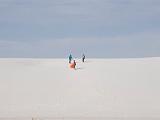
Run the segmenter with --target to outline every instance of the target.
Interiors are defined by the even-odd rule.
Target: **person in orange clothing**
[[[70,64],[70,68],[72,68],[77,69],[75,68],[76,66],[76,61],[74,59],[73,63]]]

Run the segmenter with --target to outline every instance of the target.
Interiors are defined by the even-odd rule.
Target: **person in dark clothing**
[[[72,57],[71,53],[69,56],[69,63],[71,63]]]
[[[76,63],[75,59],[73,63],[74,65],[74,69],[76,69],[75,66],[76,68]]]
[[[85,59],[85,55],[83,53],[82,57],[82,61],[83,63]]]

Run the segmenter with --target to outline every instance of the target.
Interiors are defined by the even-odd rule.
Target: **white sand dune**
[[[152,58],[130,59],[89,59],[83,64],[79,59],[77,62],[77,70],[71,70],[68,66],[68,61],[64,59],[23,59],[1,58],[0,61],[0,118],[15,117],[24,118],[37,117],[42,118],[49,117],[44,120],[49,120],[49,118],[67,118],[79,119],[82,118],[90,119],[98,118],[96,119],[114,118],[120,120],[117,118],[123,118],[123,120],[129,118],[139,118],[152,119],[150,118],[160,119],[160,58]]]

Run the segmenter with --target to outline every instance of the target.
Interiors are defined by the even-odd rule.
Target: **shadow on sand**
[[[85,68],[79,67],[78,67],[74,70],[83,70]]]
[[[93,61],[87,60],[85,61],[83,62],[85,63],[91,63]]]

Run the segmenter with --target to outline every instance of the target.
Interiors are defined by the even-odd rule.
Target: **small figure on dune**
[[[85,55],[83,53],[82,57],[82,61],[83,63],[85,59]]]
[[[72,57],[71,53],[69,56],[69,63],[71,63]]]

